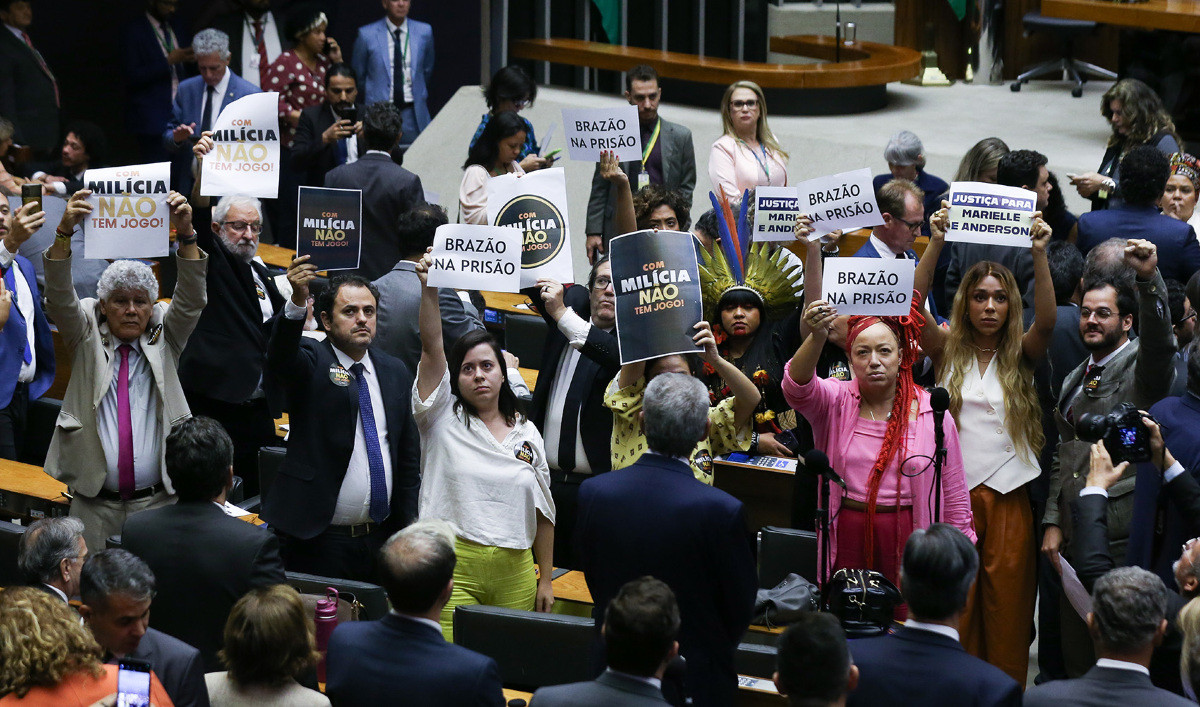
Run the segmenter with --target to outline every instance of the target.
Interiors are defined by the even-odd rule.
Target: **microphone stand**
[[[840,14],[840,0],[837,0],[835,4],[835,63],[840,63],[840,59],[842,44],[842,22]]]
[[[948,451],[945,446],[944,431],[941,416],[935,413],[935,453],[934,457],[935,485],[935,499],[934,518],[935,522],[942,522],[942,478],[944,465]]]
[[[827,585],[830,579],[831,561],[830,552],[831,548],[830,529],[830,510],[829,505],[830,481],[827,475],[819,473],[819,490],[815,513],[815,524],[821,539],[821,559],[818,571],[818,583],[823,597],[827,597]]]

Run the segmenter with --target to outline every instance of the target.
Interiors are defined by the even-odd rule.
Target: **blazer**
[[[338,386],[330,378],[330,368],[339,364],[330,341],[317,342],[302,336],[303,319],[294,320],[277,316],[268,349],[266,384],[285,396],[292,430],[285,458],[269,491],[263,497],[261,517],[284,534],[309,540],[328,528],[353,449],[360,411],[355,385]],[[411,392],[415,377],[399,360],[377,349],[369,352],[378,377],[385,409],[393,484],[389,516],[382,528],[389,533],[398,530],[417,518],[417,500],[420,481],[420,437],[411,412]]]
[[[608,603],[626,582],[649,574],[667,583],[677,596],[682,623],[679,636],[680,650],[688,665],[685,685],[697,705],[733,704],[737,690],[737,673],[734,661],[735,650],[750,621],[757,590],[757,577],[742,503],[726,493],[697,480],[688,464],[648,452],[631,466],[585,480],[579,488],[575,546],[593,601],[598,633]]]
[[[243,65],[245,13],[241,10],[220,15],[212,19],[209,25],[226,33],[229,38],[230,61],[229,66],[235,73],[239,73]],[[282,13],[276,10],[273,17],[275,27],[280,44],[281,52],[290,49],[293,45],[291,38],[286,36],[285,24],[286,20]],[[253,46],[250,51],[257,51]]]
[[[195,76],[180,82],[171,110],[171,116],[162,133],[163,145],[171,155],[171,187],[184,195],[190,195],[194,184],[191,167],[193,157],[189,140],[177,145],[173,138],[173,129],[182,124],[194,124],[197,136],[202,123],[204,102],[207,85],[202,77]],[[214,124],[221,110],[234,101],[247,95],[261,92],[259,88],[241,78],[227,67],[231,75],[225,94],[221,99],[219,110],[213,110],[212,119]]]
[[[32,146],[37,153],[51,153],[60,140],[59,127],[60,116],[55,77],[42,68],[35,50],[29,47],[5,27],[0,27],[0,110],[0,114],[12,120],[15,130],[13,138],[16,143]]]
[[[415,262],[401,259],[389,272],[373,282],[380,292],[377,311],[375,347],[399,359],[415,374],[421,355],[421,345],[418,324],[422,286],[415,270]],[[484,328],[478,317],[467,311],[457,291],[450,288],[439,288],[439,300],[444,348],[448,355],[454,344],[462,336],[474,330]]]
[[[394,97],[393,78],[390,66],[392,61],[386,17],[360,27],[354,43],[351,64],[357,74],[365,104],[369,105],[381,101],[392,101]],[[431,25],[408,17],[407,22],[409,34],[408,43],[410,59],[413,105],[418,131],[423,130],[429,123],[431,119],[427,104],[428,96],[428,86],[431,80],[435,56]]]
[[[222,646],[225,623],[234,604],[251,588],[285,583],[284,568],[280,558],[278,538],[272,532],[230,516],[211,501],[178,503],[129,515],[122,529],[122,546],[146,562],[156,576],[157,590],[151,608],[152,626],[199,649],[206,673],[224,669],[216,655]]]
[[[362,190],[363,230],[360,265],[359,269],[344,271],[360,275],[370,280],[376,280],[391,270],[404,255],[396,236],[396,225],[399,215],[417,205],[425,203],[424,192],[420,178],[397,164],[388,156],[380,153],[361,154],[356,162],[336,167],[325,175],[324,187]]]
[[[332,109],[328,102],[323,102],[318,105],[302,109],[291,149],[292,169],[301,176],[301,184],[308,186],[322,186],[326,173],[339,165],[336,149],[334,145],[326,145],[322,140],[323,132],[336,122]]]
[[[612,470],[611,448],[613,413],[603,405],[606,388],[620,370],[620,360],[615,329],[609,333],[592,325],[575,370],[573,380],[569,382],[568,405],[573,397],[580,398],[579,424],[585,453],[592,473],[597,474]],[[548,325],[541,363],[530,409],[530,419],[545,437],[546,416],[551,391],[561,357],[569,347],[568,341],[543,306],[537,309]],[[569,285],[564,294],[564,302],[582,318],[590,323],[590,295],[585,285]],[[536,288],[530,288],[521,292],[536,304],[542,302]]]
[[[416,621],[390,613],[377,621],[341,623],[334,631],[328,645],[326,675],[326,693],[335,707],[393,704],[401,694],[405,703],[427,707],[444,707],[501,706],[505,704],[498,667],[493,659],[445,641],[440,631]]]
[[[1115,668],[1093,667],[1079,679],[1057,680],[1031,687],[1024,695],[1024,707],[1109,707],[1113,705],[1154,705],[1158,707],[1186,707],[1194,703],[1180,696],[1154,686],[1150,678],[1140,672]]]
[[[122,30],[121,39],[122,62],[126,81],[126,128],[135,135],[158,135],[171,116],[172,98],[172,84],[171,69],[150,19],[143,13],[125,25]],[[181,25],[173,21],[169,21],[181,48],[190,46],[190,38]],[[184,63],[175,65],[181,83],[186,77]]]
[[[537,707],[590,707],[594,705],[611,705],[615,707],[651,707],[669,704],[663,697],[662,691],[649,684],[618,673],[606,671],[592,681],[539,688],[534,694],[531,704]]]
[[[71,258],[57,260],[44,256],[46,287],[46,310],[57,326],[72,361],[72,373],[56,423],[46,460],[45,472],[68,486],[71,491],[92,499],[101,490],[106,476],[105,456],[98,430],[98,405],[109,389],[112,378],[110,371],[111,355],[105,345],[110,336],[108,326],[102,320],[98,301],[92,298],[79,299],[71,282]],[[160,449],[165,457],[166,439],[174,424],[191,416],[177,373],[179,359],[206,303],[205,278],[209,257],[202,252],[199,260],[176,257],[178,279],[171,303],[156,303],[146,329],[139,339],[142,354],[146,357],[157,391],[163,440]],[[163,469],[162,481],[168,493],[174,493],[172,482]]]
[[[663,119],[659,134],[664,188],[681,191],[691,203],[696,181],[695,153],[691,131],[684,126]],[[601,177],[598,163],[594,170],[587,209],[586,234],[602,234],[605,244],[615,234],[614,217],[616,206],[616,193],[609,182]],[[637,175],[642,169],[640,160],[621,162],[621,169],[628,175],[630,184],[636,191]]]
[[[253,395],[259,384],[265,364],[267,344],[274,318],[264,322],[252,271],[258,274],[276,316],[283,310],[284,301],[266,267],[257,261],[246,262],[231,254],[222,239],[209,229],[198,228],[198,246],[210,255],[206,287],[207,305],[201,315],[195,331],[180,361],[179,376],[185,392],[190,396],[197,395],[233,404],[243,403]],[[275,398],[272,409],[280,410],[282,401]]]
[[[855,664],[860,668],[859,687],[848,695],[847,707],[869,706],[952,705],[959,707],[1021,706],[1022,702],[1022,686],[998,668],[968,654],[960,643],[944,635],[903,626],[892,635],[849,641],[849,648]]]
[[[1110,203],[1108,208],[1082,214],[1077,223],[1077,247],[1086,256],[1090,249],[1110,238],[1144,238],[1154,243],[1158,249],[1159,267],[1164,279],[1174,279],[1185,284],[1193,273],[1200,269],[1200,248],[1195,231],[1187,222],[1174,219],[1159,212],[1156,205],[1137,206],[1122,202],[1118,204]]]
[[[114,665],[104,665],[104,673],[97,679],[87,672],[73,672],[53,686],[35,686],[22,698],[18,698],[15,693],[9,693],[0,699],[0,705],[7,707],[91,707],[94,703],[115,693],[118,686],[118,668]],[[152,671],[150,678],[150,701],[156,707],[173,704],[163,687],[157,674]]]
[[[198,651],[184,642],[153,628],[147,628],[131,658],[148,662],[176,707],[209,707],[209,700],[204,676],[205,672]],[[116,660],[110,658],[107,662],[116,664]]]
[[[28,327],[30,323],[24,320],[15,300],[16,290],[14,269],[10,266],[3,274],[4,285],[14,296],[8,321],[0,333],[0,408],[6,408],[11,402],[28,342]],[[55,376],[55,356],[52,335],[42,305],[41,294],[32,263],[25,257],[18,254],[13,262],[20,270],[29,286],[34,299],[34,350],[36,357],[37,369],[29,386],[29,400],[38,399],[50,388]]]

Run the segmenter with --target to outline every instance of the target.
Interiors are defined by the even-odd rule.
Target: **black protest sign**
[[[310,262],[322,270],[334,270],[355,269],[359,268],[362,235],[361,228],[361,191],[300,186],[297,213],[297,255],[311,255]]]
[[[625,364],[672,354],[691,353],[699,350],[693,342],[695,324],[703,318],[697,261],[692,236],[684,232],[644,230],[616,237],[611,242],[612,281],[616,295],[615,310],[621,362]]]

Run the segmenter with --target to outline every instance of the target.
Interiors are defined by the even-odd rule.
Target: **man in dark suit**
[[[430,24],[409,18],[410,0],[382,0],[385,17],[359,28],[353,47],[351,62],[362,83],[366,102],[370,104],[391,101],[401,113],[404,129],[399,143],[407,148],[432,120],[428,107],[428,87],[431,80],[435,57],[432,28]]]
[[[294,260],[287,274],[294,291],[277,321],[268,347],[267,382],[286,395],[291,427],[287,455],[272,486],[265,490],[261,516],[281,535],[285,566],[290,570],[363,581],[374,581],[376,553],[388,535],[416,519],[420,469],[419,435],[411,410],[413,375],[398,359],[371,347],[375,334],[378,289],[359,276],[343,275],[332,279],[317,298],[314,308],[329,336],[321,343],[301,336],[311,280],[316,276],[316,267],[308,263],[308,255]]]
[[[190,707],[208,707],[209,703],[202,662],[199,651],[176,638],[148,627],[151,603],[155,593],[155,578],[146,563],[124,549],[110,549],[93,554],[83,566],[80,591],[82,603],[79,613],[104,651],[104,661],[114,664],[125,657],[149,663],[174,705]]]
[[[292,47],[292,43],[286,35],[283,22],[270,10],[271,0],[237,0],[239,10],[216,17],[211,21],[211,26],[225,33],[229,38],[230,65],[238,75],[256,87],[261,87],[261,79],[270,65],[284,51]]]
[[[93,122],[82,120],[68,124],[62,143],[58,161],[51,163],[44,163],[36,167],[32,178],[45,182],[45,192],[68,197],[86,186],[82,180],[88,169],[106,166],[107,139],[102,128]]]
[[[738,688],[734,661],[735,648],[750,622],[757,582],[742,503],[724,492],[697,481],[687,461],[697,443],[708,435],[708,392],[700,381],[684,374],[666,373],[656,376],[645,390],[643,420],[649,451],[628,468],[589,479],[580,486],[575,548],[595,604],[594,614],[600,626],[607,607],[624,583],[649,574],[667,583],[678,599],[682,624],[679,636],[680,650],[687,662],[686,687],[696,705],[732,705]]]
[[[340,165],[346,164],[352,154],[356,160],[360,152],[356,129],[362,125],[358,121],[358,115],[362,108],[358,103],[357,77],[352,67],[345,63],[331,66],[325,75],[325,100],[320,104],[302,110],[291,150],[293,169],[300,173],[301,184],[308,186],[323,186],[326,173]]]
[[[1186,282],[1200,267],[1200,248],[1195,231],[1186,221],[1180,221],[1160,213],[1157,205],[1170,175],[1169,158],[1152,146],[1141,146],[1132,149],[1120,162],[1120,193],[1124,203],[1084,214],[1078,220],[1075,242],[1084,256],[1093,247],[1110,237],[1148,239],[1157,246],[1163,278]]]
[[[935,523],[928,528],[915,530],[907,541],[903,555],[900,587],[910,614],[905,626],[892,635],[852,641],[850,648],[859,671],[859,683],[846,704],[875,706],[954,705],[960,707],[1021,706],[1021,686],[998,668],[968,654],[960,643],[957,627],[964,611],[968,593],[977,575],[979,560],[975,547],[962,532],[947,524]]]
[[[255,197],[224,196],[213,207],[211,228],[197,228],[198,246],[210,256],[206,282],[207,304],[180,362],[180,379],[192,413],[214,418],[224,426],[234,443],[234,473],[242,478],[247,497],[259,493],[257,454],[260,447],[278,443],[272,410],[283,409],[280,396],[269,402],[262,382],[268,341],[275,316],[282,310],[284,301],[266,267],[255,260],[263,221],[261,202]]]
[[[225,622],[234,604],[250,589],[285,582],[277,538],[270,531],[227,515],[222,507],[232,482],[232,442],[218,422],[207,417],[193,417],[178,423],[166,442],[166,467],[178,497],[179,503],[130,515],[122,529],[122,546],[146,562],[157,578],[158,590],[152,603],[154,627],[200,650],[206,673],[223,669],[216,655],[222,646]]]
[[[610,446],[613,420],[611,411],[604,406],[605,389],[621,368],[615,330],[615,297],[611,274],[611,265],[606,254],[601,254],[591,269],[586,288],[577,284],[565,287],[554,280],[541,280],[536,287],[523,292],[537,307],[549,327],[529,415],[543,435],[552,479],[551,488],[556,507],[555,562],[558,567],[576,568],[573,541],[579,485],[589,477],[611,470]]]
[[[31,0],[0,0],[0,33],[0,114],[12,121],[15,127],[14,140],[18,144],[31,146],[39,158],[50,156],[59,138],[59,115],[60,103],[59,88],[54,74],[39,51],[34,47],[27,31],[33,20]]]
[[[17,564],[27,583],[50,593],[66,602],[79,595],[81,570],[89,554],[83,537],[84,525],[77,517],[61,516],[40,519],[31,524],[20,537]]]
[[[325,176],[324,187],[362,190],[363,226],[360,267],[352,272],[369,280],[377,279],[390,270],[404,255],[394,234],[398,215],[425,201],[420,177],[394,163],[391,153],[400,138],[401,120],[399,112],[394,105],[384,102],[368,106],[364,118],[359,158],[356,162],[336,167]]]
[[[924,192],[912,182],[902,179],[892,179],[877,190],[876,197],[884,223],[873,228],[868,239],[851,257],[902,259],[914,261],[914,266],[919,259],[912,247],[924,221],[925,213],[923,204]],[[940,318],[940,313],[935,306],[933,298],[928,298],[927,305],[934,316]]]
[[[621,166],[635,192],[647,184],[658,184],[669,190],[678,190],[691,202],[696,180],[695,155],[691,131],[684,126],[661,119],[657,113],[662,94],[658,75],[653,67],[643,64],[626,71],[624,96],[628,103],[637,107],[644,159],[624,162]],[[616,190],[609,181],[603,178],[598,163],[594,171],[588,204],[586,227],[587,239],[586,246],[589,262],[595,262],[599,253],[607,252],[608,241],[615,235]]]
[[[380,581],[393,607],[389,614],[378,621],[341,623],[334,631],[328,645],[326,693],[335,707],[392,704],[401,694],[405,703],[430,707],[458,707],[463,705],[500,706],[505,703],[497,664],[493,659],[445,641],[438,621],[453,589],[453,574],[456,561],[453,529],[445,521],[417,521],[389,538],[379,554]]]
[[[126,126],[137,142],[141,164],[165,161],[170,159],[162,143],[162,129],[170,118],[172,105],[180,83],[186,77],[185,64],[194,61],[189,37],[173,20],[177,5],[176,0],[147,0],[145,15],[136,17],[123,28],[120,43],[126,87]]]
[[[836,618],[831,613],[811,612],[802,614],[784,631],[778,642],[777,669],[773,677],[776,687],[792,707],[839,707],[846,704],[847,694],[855,690],[859,679],[859,672],[851,657],[844,632]]]

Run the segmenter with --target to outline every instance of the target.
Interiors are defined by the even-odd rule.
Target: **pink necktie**
[[[61,108],[58,85],[56,79],[48,65],[38,50],[34,47],[28,34],[22,31],[22,38],[34,55],[40,67],[50,79],[54,88],[56,99],[56,106]]]
[[[128,358],[133,349],[129,344],[123,344],[117,349],[122,356],[118,376],[118,471],[119,489],[122,499],[127,500],[132,497],[135,487],[133,431],[129,395],[129,363]]]

